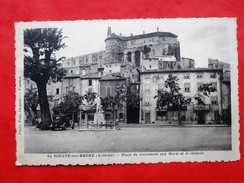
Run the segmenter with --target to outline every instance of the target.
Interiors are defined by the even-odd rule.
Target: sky
[[[61,50],[56,54],[58,57],[65,56],[66,58],[78,56],[84,54],[105,50],[105,44],[104,40],[106,39],[108,26],[112,28],[112,33],[119,35],[128,36],[132,33],[135,35],[142,34],[144,30],[147,33],[156,32],[158,27],[160,32],[170,32],[178,36],[181,47],[181,57],[185,57],[194,59],[197,67],[207,67],[208,58],[217,59],[224,62],[229,63],[235,58],[232,53],[236,51],[235,45],[236,39],[236,28],[235,19],[225,18],[212,18],[200,19],[193,18],[191,19],[142,19],[120,20],[105,20],[73,21],[51,22],[42,22],[37,26],[44,27],[55,27],[63,29],[63,34],[68,37],[63,40],[67,46],[65,49]]]

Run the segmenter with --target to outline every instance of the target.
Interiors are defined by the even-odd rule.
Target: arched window
[[[127,55],[127,61],[130,62],[131,62],[132,59],[131,56],[132,55],[131,52],[128,52]]]

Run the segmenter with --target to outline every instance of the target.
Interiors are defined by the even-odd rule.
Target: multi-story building
[[[230,79],[231,75],[230,74],[230,64],[223,62],[222,62],[217,59],[210,59],[209,57],[208,62],[208,68],[222,69],[223,71],[222,89],[222,93],[223,109],[223,119],[226,123],[230,124],[231,122],[231,96]]]
[[[116,87],[123,86],[125,87],[126,85],[126,78],[122,77],[120,73],[114,73],[105,76],[100,79],[100,97],[102,98],[111,97],[116,95]],[[126,122],[126,105],[124,101],[121,101],[122,105],[118,105],[118,106],[115,110],[114,114],[110,111],[104,111],[105,116],[105,120],[110,121],[113,119],[117,119],[121,121]]]
[[[155,98],[159,89],[166,89],[164,84],[169,74],[177,77],[179,86],[181,88],[180,92],[184,95],[185,98],[193,98],[192,103],[185,107],[185,111],[181,111],[181,117],[183,121],[187,121],[191,123],[195,123],[198,121],[202,122],[211,123],[221,120],[222,113],[223,109],[222,92],[222,79],[223,71],[220,69],[208,69],[202,68],[200,69],[190,69],[168,70],[145,70],[140,73],[140,93],[142,100],[140,106],[140,123],[171,123],[178,120],[178,111],[171,110],[165,106],[166,107],[162,109],[158,109],[156,104],[157,102],[157,98]],[[216,90],[209,97],[203,96],[202,100],[204,101],[205,105],[198,103],[193,97],[199,92],[199,86],[204,83],[212,83]]]

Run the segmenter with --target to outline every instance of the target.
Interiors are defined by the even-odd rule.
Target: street
[[[34,130],[34,127],[25,126],[25,153],[72,153],[107,152],[138,152],[161,151],[195,151],[199,150],[203,151],[212,150],[231,150],[231,127],[158,127],[160,128],[150,127],[145,128],[141,127],[127,128],[123,127],[115,131],[81,131],[69,129],[62,131],[46,131]]]

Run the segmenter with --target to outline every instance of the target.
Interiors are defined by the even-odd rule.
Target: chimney
[[[107,36],[108,37],[112,36],[111,35],[111,27],[108,27]]]
[[[145,34],[145,31],[143,31],[143,34]]]
[[[159,32],[159,27],[157,27],[157,32]]]
[[[120,33],[120,36],[122,36],[122,33]]]
[[[132,32],[130,35],[131,36],[133,36]]]

